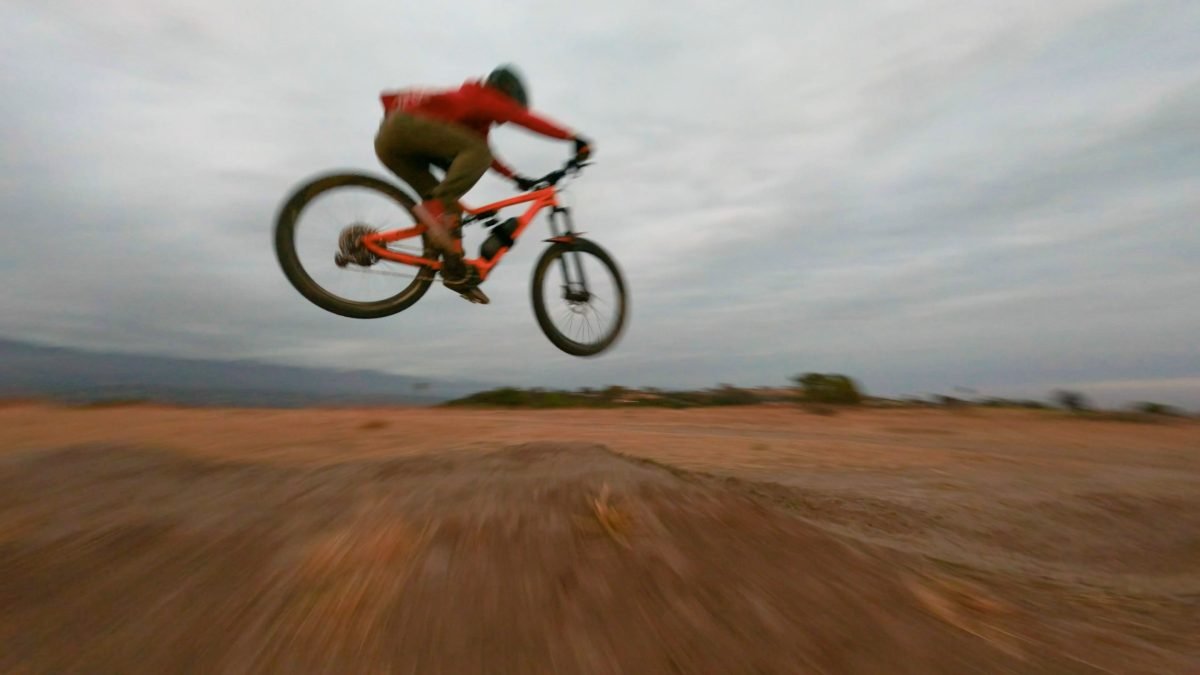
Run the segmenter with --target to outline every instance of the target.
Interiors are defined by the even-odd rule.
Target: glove
[[[573,138],[575,146],[576,160],[581,161],[586,160],[592,152],[591,141],[584,137],[579,135],[577,135]]]
[[[528,191],[537,185],[537,181],[520,175],[515,175],[512,179],[516,186],[523,191]]]

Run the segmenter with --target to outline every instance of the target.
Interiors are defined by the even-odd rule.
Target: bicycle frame
[[[464,207],[464,212],[471,215],[491,214],[512,206],[529,203],[529,207],[518,219],[518,226],[511,235],[514,245],[541,210],[548,207],[557,210],[559,206],[556,187],[554,185],[475,208]],[[441,268],[441,263],[437,260],[389,250],[385,247],[388,243],[421,235],[427,228],[423,223],[410,228],[387,231],[363,237],[362,242],[364,246],[378,257],[400,263],[419,267],[426,266],[436,270]],[[490,261],[480,258],[466,258],[465,262],[475,267],[481,280],[485,279],[510,249],[512,246],[502,246]]]

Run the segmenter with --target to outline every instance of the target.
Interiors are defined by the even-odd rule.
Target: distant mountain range
[[[70,402],[91,402],[139,399],[189,405],[296,407],[323,404],[341,405],[434,404],[494,387],[486,383],[446,381],[361,370],[346,371],[273,365],[250,361],[203,360],[98,352],[46,346],[0,338],[0,398],[27,397],[47,397]]]

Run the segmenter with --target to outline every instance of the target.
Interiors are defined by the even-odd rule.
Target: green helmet
[[[528,107],[528,96],[521,77],[517,71],[511,65],[504,65],[493,70],[486,79],[485,84],[503,93],[524,107]]]

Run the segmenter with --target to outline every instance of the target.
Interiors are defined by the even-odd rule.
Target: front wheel
[[[558,242],[548,247],[537,262],[532,281],[532,302],[537,322],[549,340],[562,351],[575,356],[593,356],[609,348],[621,334],[626,319],[627,303],[625,285],[620,272],[610,255],[594,242],[576,237],[570,243]]]

